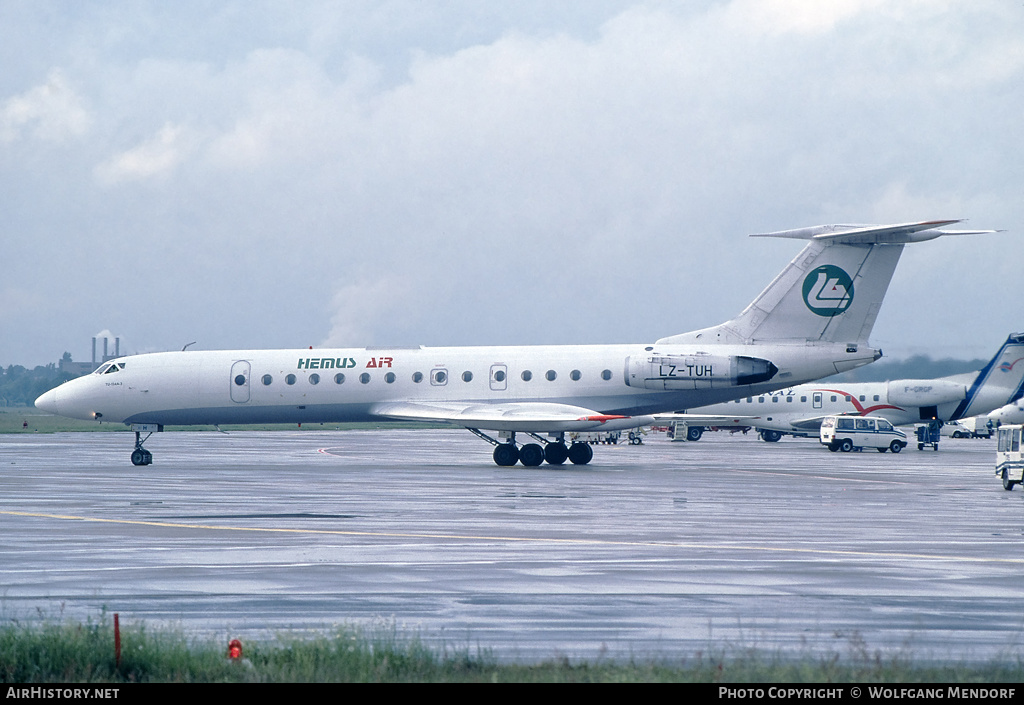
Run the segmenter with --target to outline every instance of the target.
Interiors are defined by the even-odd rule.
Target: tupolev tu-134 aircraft
[[[651,344],[545,346],[368,348],[305,350],[188,351],[141,354],[119,358],[41,395],[35,403],[40,410],[75,418],[125,423],[136,432],[132,463],[147,466],[153,457],[142,443],[165,425],[249,423],[298,423],[401,420],[447,422],[467,429],[494,445],[493,459],[500,466],[590,462],[593,452],[588,443],[565,444],[566,432],[633,428],[653,423],[653,414],[713,404],[790,387],[870,363],[882,355],[867,342],[904,245],[948,235],[986,232],[942,229],[958,220],[944,220],[881,226],[829,225],[755,235],[810,241],[787,267],[736,318],[716,326],[663,338]],[[531,441],[520,445],[515,434],[526,435]]]

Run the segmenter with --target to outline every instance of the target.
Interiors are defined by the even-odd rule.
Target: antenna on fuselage
[[[193,341],[183,346],[182,350],[183,352],[190,346],[196,344],[196,341]]]

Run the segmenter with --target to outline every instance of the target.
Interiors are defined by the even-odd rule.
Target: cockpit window
[[[105,364],[97,369],[93,374],[109,374],[118,372],[125,368],[125,363],[110,362]]]

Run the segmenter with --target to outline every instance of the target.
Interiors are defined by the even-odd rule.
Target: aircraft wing
[[[791,422],[791,426],[795,429],[803,431],[818,431],[825,416],[825,415],[795,420]]]
[[[374,405],[371,411],[374,415],[389,419],[444,422],[464,427],[500,431],[534,432],[538,433],[599,430],[604,431],[620,430],[649,425],[654,421],[654,416],[632,416],[610,415],[582,407],[559,403],[537,402],[512,402],[499,404],[454,402],[392,402]]]
[[[702,414],[678,413],[670,413],[666,414],[657,414],[653,416],[656,422],[675,421],[682,421],[691,424],[698,425],[717,426],[740,425],[753,425],[752,422],[763,417],[760,416],[749,416],[735,415],[731,416]]]
[[[655,414],[655,421],[683,421],[695,425],[718,426],[743,425],[758,427],[758,422],[763,416],[730,416],[682,413],[675,413],[671,414]],[[793,430],[806,431],[817,431],[826,415],[820,415],[791,421],[790,425]]]

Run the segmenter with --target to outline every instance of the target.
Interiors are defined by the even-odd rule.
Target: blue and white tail
[[[962,380],[969,385],[965,396],[951,416],[950,421],[989,413],[1021,398],[1024,393],[1024,332],[1010,335],[1000,349],[984,368],[975,374],[961,375],[947,378],[953,380]]]

